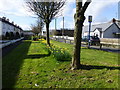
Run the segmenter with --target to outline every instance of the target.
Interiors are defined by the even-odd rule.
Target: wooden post
[[[100,44],[100,49],[102,49],[102,44]]]
[[[70,43],[71,45],[71,41],[70,39]]]

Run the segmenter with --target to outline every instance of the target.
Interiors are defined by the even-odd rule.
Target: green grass
[[[71,60],[67,61],[58,61],[52,56],[54,55],[50,55],[46,49],[46,46],[42,44],[38,41],[25,41],[21,44],[5,57],[3,57],[3,83],[3,87],[6,88],[118,88],[118,72],[120,69],[120,67],[118,67],[118,54],[103,51],[95,50],[84,48],[82,48],[81,53],[81,61],[82,65],[83,65],[81,69],[73,71],[71,70],[70,69]],[[53,45],[59,45],[57,46],[67,48],[68,51],[72,54],[73,45],[63,43],[55,41],[52,41]]]

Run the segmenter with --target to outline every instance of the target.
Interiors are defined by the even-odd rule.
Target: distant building
[[[92,25],[90,35],[92,36],[96,36],[97,34],[99,38],[120,38],[120,20],[118,20],[112,19],[112,21],[105,23],[100,24]],[[85,37],[83,36],[88,36],[88,26],[84,26],[83,29],[82,36]]]
[[[120,20],[120,0],[118,3],[118,20]]]
[[[61,29],[56,29],[58,30],[51,30],[50,35],[51,33],[51,35],[62,36],[62,34],[65,36],[73,37],[74,35],[74,29],[63,29],[65,30]]]
[[[30,36],[35,35],[32,31],[28,30],[25,31],[25,29],[23,32],[26,37],[26,35]]]
[[[10,22],[8,18],[7,20],[6,17],[2,17],[4,18],[0,18],[0,36],[4,36],[8,33],[10,33],[11,35],[11,33],[15,35],[18,34],[21,36],[23,33],[23,32],[22,28],[18,26],[15,24],[13,23],[15,22]]]

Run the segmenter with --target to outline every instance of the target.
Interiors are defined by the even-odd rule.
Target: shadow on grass
[[[29,48],[31,44],[31,41],[26,41],[28,42],[24,42],[19,45],[14,49],[7,55],[4,57],[3,56],[2,63],[2,87],[3,89],[8,88],[14,88],[15,85],[19,77],[18,77],[20,70],[21,67],[24,61],[24,59],[27,55]]]
[[[28,55],[27,58],[31,58],[32,59],[45,57],[50,56],[50,53],[46,54],[38,54]]]
[[[117,69],[120,70],[120,67],[114,67],[106,66],[102,66],[90,65],[81,65],[80,69],[88,70],[95,69],[105,69],[105,68],[109,70],[113,70]]]

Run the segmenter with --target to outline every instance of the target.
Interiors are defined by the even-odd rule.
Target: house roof
[[[116,23],[119,28],[120,28],[120,20],[117,20],[117,23]]]
[[[109,21],[108,23],[96,24],[91,26],[91,30],[92,32],[96,29],[100,30],[101,31],[105,31],[111,24]],[[83,28],[83,32],[87,32],[89,28],[88,27],[90,26],[84,26]]]
[[[91,31],[92,33],[95,29],[99,29],[97,30],[104,32],[106,29],[107,31],[107,27],[108,29],[111,25],[115,24],[114,23],[110,21],[110,22],[100,24],[92,25],[91,27]],[[88,32],[89,27],[88,29],[89,26],[84,26],[83,28],[83,32]],[[120,29],[120,21],[116,20],[116,23],[115,23]]]
[[[9,18],[7,21],[6,17],[1,18],[0,16],[0,21],[4,22],[15,27],[21,29],[19,30],[23,31],[21,27],[14,24],[10,22],[9,23]]]

